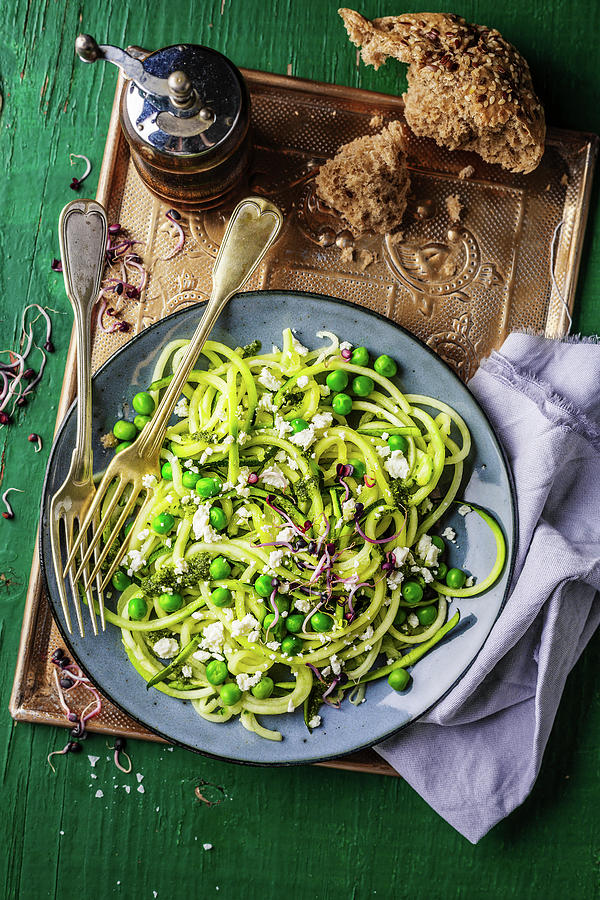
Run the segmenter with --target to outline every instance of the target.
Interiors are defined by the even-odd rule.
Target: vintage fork
[[[241,201],[231,215],[212,273],[213,288],[202,318],[154,415],[133,444],[119,453],[109,464],[66,563],[65,570],[71,572],[78,552],[82,549],[82,558],[73,579],[77,583],[86,570],[87,565],[125,492],[129,491],[119,515],[85,583],[87,593],[107,557],[112,546],[132,512],[142,490],[147,493],[129,534],[134,533],[153,491],[145,483],[144,475],[160,476],[159,456],[169,419],[199,353],[227,301],[244,285],[278,235],[283,221],[282,212],[274,205],[261,197],[250,197]],[[98,524],[94,523],[94,532],[86,551],[83,547],[86,534],[106,497],[109,486],[114,483],[115,489]],[[128,541],[124,539],[101,584],[101,591],[105,588],[127,551]]]
[[[92,410],[91,405],[91,312],[99,293],[107,243],[107,220],[104,208],[94,200],[75,200],[65,206],[59,218],[59,238],[66,293],[73,307],[77,353],[77,424],[76,441],[67,478],[51,499],[49,521],[53,562],[63,613],[68,629],[73,632],[62,562],[60,539],[60,526],[63,522],[67,555],[71,548],[74,529],[79,528],[82,556],[87,552],[86,535],[81,526],[91,506],[95,491],[92,478],[93,464],[91,437]],[[71,572],[69,579],[80,635],[85,636],[79,594]],[[91,590],[86,587],[88,608],[94,634],[99,633]],[[99,578],[97,583],[101,625],[105,628],[103,598]]]

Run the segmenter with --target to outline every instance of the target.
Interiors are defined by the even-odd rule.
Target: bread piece
[[[544,152],[545,128],[544,111],[534,91],[528,65],[519,52],[494,29],[467,23],[460,17],[448,14],[426,13],[384,17],[370,21],[351,9],[339,9],[351,41],[361,49],[362,61],[377,68],[390,56],[408,64],[408,89],[404,96],[406,120],[415,134],[432,138],[440,145],[451,149],[473,150],[489,163],[496,163],[512,172],[527,173],[536,168]]]
[[[388,127],[378,134],[361,137],[341,147],[336,156],[322,167],[316,178],[317,195],[328,205],[342,215],[354,231],[361,232],[371,230],[380,233],[389,232],[401,222],[406,206],[406,197],[410,184],[406,163],[402,123],[392,121]]]

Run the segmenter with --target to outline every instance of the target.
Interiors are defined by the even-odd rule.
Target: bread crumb
[[[396,246],[404,241],[404,233],[400,230],[396,230],[389,235],[389,244],[392,246]]]
[[[461,214],[463,208],[458,195],[453,194],[448,196],[446,199],[446,206],[451,222],[459,222]]]
[[[365,271],[372,262],[376,259],[376,255],[370,251],[366,249],[361,249],[356,250],[356,261],[359,271]]]
[[[565,185],[564,186],[568,185],[569,181],[567,174],[563,174],[560,181],[561,185]]]
[[[466,165],[458,174],[458,178],[462,180],[468,179],[472,177],[475,172],[475,168],[471,165]]]
[[[105,449],[109,449],[113,448],[117,446],[119,442],[113,433],[114,432],[110,432],[100,437],[100,442]]]
[[[354,259],[354,251],[352,247],[348,246],[345,246],[341,248],[340,256],[340,260],[345,263],[352,263]]]
[[[369,122],[369,126],[374,129],[381,129],[383,125],[383,116],[380,114],[376,114],[372,116]]]
[[[406,206],[406,197],[411,183],[407,168],[402,123],[392,122],[378,134],[363,136],[341,147],[336,156],[322,167],[315,180],[316,190],[320,199],[343,216],[353,230],[358,233],[370,230],[382,234],[390,231],[400,225]]]

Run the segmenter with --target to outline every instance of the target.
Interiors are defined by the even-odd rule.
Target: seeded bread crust
[[[384,17],[370,21],[351,9],[339,9],[350,39],[360,49],[363,61],[377,69],[391,56],[408,64],[408,89],[404,96],[406,120],[415,134],[432,138],[442,147],[475,151],[488,162],[495,163],[512,172],[529,173],[537,167],[544,153],[545,129],[544,111],[534,91],[528,64],[515,48],[494,29],[468,23],[460,17],[448,14],[426,13]]]
[[[407,168],[402,123],[393,122],[379,134],[361,137],[341,147],[336,156],[322,166],[315,180],[318,196],[329,206],[341,214],[355,232],[373,231],[382,234],[391,231],[400,224],[406,207],[406,196],[411,184]]]

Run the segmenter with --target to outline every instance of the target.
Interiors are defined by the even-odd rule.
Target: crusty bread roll
[[[378,134],[363,136],[341,147],[334,158],[322,166],[316,178],[317,195],[327,204],[341,214],[355,232],[374,231],[381,234],[391,231],[401,222],[406,206],[406,197],[410,184],[406,161],[402,123],[392,122]]]
[[[460,17],[448,14],[424,13],[385,17],[369,21],[352,9],[339,9],[351,41],[361,49],[362,61],[377,68],[390,56],[409,64],[408,89],[404,96],[406,120],[415,134],[432,138],[440,145],[451,149],[474,150],[487,162],[495,163],[512,172],[527,173],[536,168],[544,152],[545,128],[544,111],[534,91],[528,64],[515,48],[494,29],[467,23]]]

